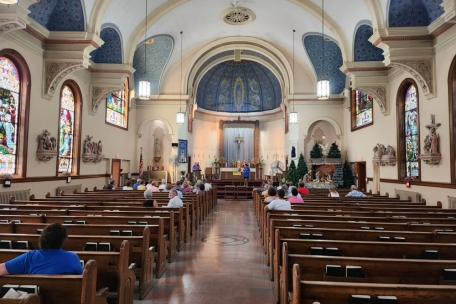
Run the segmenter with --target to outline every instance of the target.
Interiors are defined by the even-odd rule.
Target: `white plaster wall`
[[[269,121],[260,123],[260,149],[259,153],[260,157],[264,159],[265,163],[263,174],[268,174],[271,169],[271,164],[276,160],[275,154],[278,154],[277,160],[281,161],[285,164],[285,158],[287,153],[285,150],[286,145],[285,138],[285,127],[283,119],[273,121]]]
[[[200,120],[195,118],[193,125],[194,134],[192,143],[193,149],[191,150],[192,158],[192,162],[199,162],[202,172],[205,172],[205,167],[213,167],[212,164],[215,158],[219,158],[219,140],[220,136],[219,123],[215,122]]]
[[[336,136],[336,131],[332,125],[329,122],[320,120],[312,124],[308,132],[308,136],[304,140],[304,151],[308,151],[307,155],[303,155],[307,158],[311,156],[309,154],[315,144],[316,140],[321,140],[322,134],[326,137],[323,143],[328,145],[326,153],[328,153],[332,143],[336,142],[340,149],[341,142]]]

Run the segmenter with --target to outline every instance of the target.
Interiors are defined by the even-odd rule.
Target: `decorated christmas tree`
[[[308,172],[307,165],[303,154],[301,153],[298,161],[297,172],[299,178],[302,179],[304,175]]]
[[[329,151],[327,155],[327,158],[341,158],[341,153],[337,144],[334,141],[331,146]]]
[[[296,166],[294,160],[292,160],[288,169],[287,179],[289,179],[293,184],[293,185],[297,186],[298,184],[299,178]]]
[[[343,166],[343,188],[350,188],[352,184],[353,186],[355,183],[354,177],[353,175],[350,164],[349,163],[346,159]]]
[[[313,158],[321,158],[323,157],[321,148],[317,142],[316,142],[312,149],[310,153],[310,157]]]

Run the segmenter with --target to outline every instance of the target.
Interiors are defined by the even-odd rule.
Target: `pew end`
[[[292,281],[293,290],[289,297],[291,304],[300,304],[301,295],[300,276],[300,269],[298,264],[294,264],[293,266],[293,270]]]
[[[34,294],[29,294],[29,295],[22,299],[0,299],[0,304],[41,304],[39,296]]]

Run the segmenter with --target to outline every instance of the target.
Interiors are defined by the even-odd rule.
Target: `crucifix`
[[[240,149],[240,145],[242,140],[243,140],[243,136],[242,138],[240,135],[239,133],[237,137],[235,137],[236,142],[237,140],[238,146],[238,151]]]

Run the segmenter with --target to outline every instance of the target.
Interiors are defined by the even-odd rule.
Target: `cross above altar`
[[[242,140],[243,140],[243,136],[242,138],[240,135],[239,133],[237,137],[235,137],[236,142],[237,140],[238,146],[238,151],[240,149],[240,145]]]

